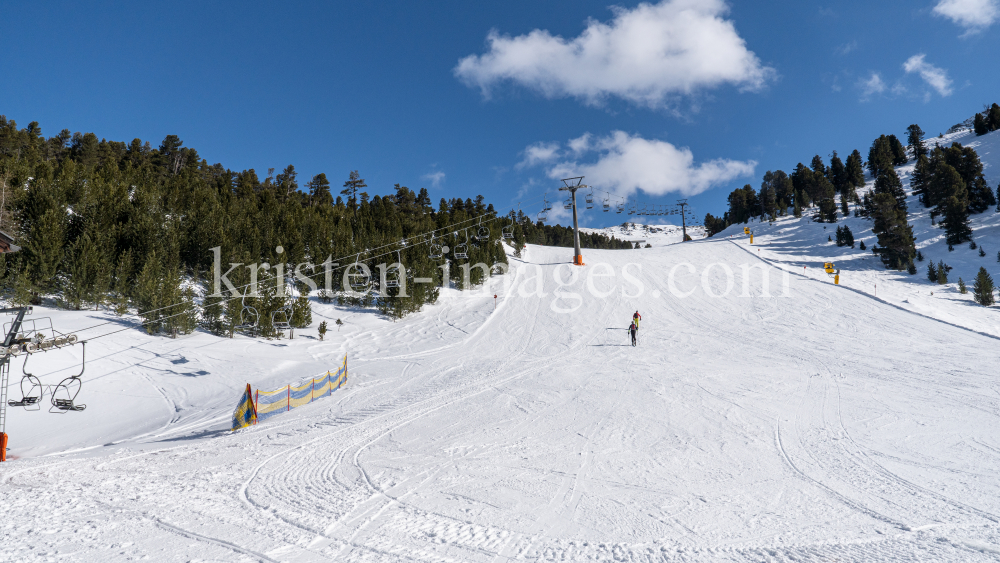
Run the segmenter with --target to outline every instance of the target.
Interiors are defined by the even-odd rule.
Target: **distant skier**
[[[636,322],[633,322],[628,329],[631,336],[632,347],[637,345],[637,336],[638,326]]]
[[[636,326],[636,330],[638,330],[639,321],[641,321],[641,316],[638,311],[636,311],[633,316],[632,321],[635,326]]]

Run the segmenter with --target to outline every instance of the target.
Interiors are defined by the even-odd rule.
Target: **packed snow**
[[[871,253],[826,242],[833,229],[805,218],[756,224],[753,246],[737,225],[711,238],[668,244],[633,250],[584,250],[585,267],[572,267],[571,249],[530,246],[507,274],[477,293],[443,289],[440,302],[395,323],[370,312],[314,302],[312,328],[296,331],[294,339],[219,338],[202,332],[174,339],[128,330],[97,339],[132,322],[105,312],[34,309],[64,333],[109,321],[80,335],[88,340],[81,412],[9,409],[10,461],[0,464],[0,502],[5,506],[0,561],[617,561],[997,561],[1000,557],[1000,386],[997,373],[998,312],[918,275],[885,271]],[[306,380],[338,366],[346,353],[350,374],[346,385],[331,396],[232,433],[230,417],[246,384],[265,391]],[[911,198],[911,221],[927,260],[944,260],[969,283],[981,264],[999,280],[1000,215],[990,210],[973,218],[976,240],[986,245],[987,257],[964,247],[949,253],[921,207]],[[31,356],[26,368],[50,385],[79,368],[81,346]],[[874,243],[868,220],[849,218],[856,240]],[[625,329],[637,309],[642,316],[638,347],[631,346]],[[820,267],[831,259],[842,270],[839,287]],[[10,396],[16,399],[22,359],[13,363]],[[314,327],[325,319],[332,328],[321,342]]]

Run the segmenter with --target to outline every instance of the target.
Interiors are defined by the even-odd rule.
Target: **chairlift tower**
[[[562,179],[564,186],[559,188],[560,191],[569,191],[571,195],[573,217],[574,237],[574,254],[573,265],[584,266],[580,245],[580,241],[578,223],[578,217],[576,201],[576,192],[578,189],[589,188],[581,183],[584,177],[577,177]]]
[[[680,199],[682,200],[677,200],[677,204],[680,208],[680,213],[682,220],[682,229],[683,235],[682,242],[687,241],[688,237],[686,231],[685,208],[688,204],[686,199]]]

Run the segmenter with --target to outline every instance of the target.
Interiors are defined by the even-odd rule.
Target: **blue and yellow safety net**
[[[237,415],[244,406],[246,399],[242,399],[234,416],[233,430],[261,421],[281,412],[285,412],[324,397],[343,386],[346,382],[348,374],[347,365],[347,357],[345,354],[342,366],[335,372],[326,372],[320,379],[313,379],[298,387],[286,386],[273,391],[262,391],[258,390],[252,395],[251,403],[254,413],[253,422],[237,425]],[[251,392],[248,385],[247,393]]]

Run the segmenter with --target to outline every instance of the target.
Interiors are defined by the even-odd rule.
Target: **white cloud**
[[[434,188],[440,187],[441,184],[445,178],[446,174],[441,171],[436,171],[423,175],[421,178],[429,181]]]
[[[910,57],[903,65],[904,70],[908,73],[918,73],[923,80],[943,97],[949,96],[952,92],[951,86],[953,81],[948,78],[946,71],[931,64],[926,62],[924,53]]]
[[[558,156],[559,147],[559,143],[548,143],[540,142],[528,146],[523,152],[525,158],[514,167],[517,169],[521,169],[525,167],[530,167],[553,160]]]
[[[840,55],[845,55],[850,53],[858,48],[858,42],[855,40],[852,41],[837,48],[837,53],[842,54]]]
[[[546,174],[553,179],[583,175],[588,185],[616,193],[624,197],[641,190],[650,195],[673,193],[692,196],[739,177],[752,176],[757,163],[753,161],[739,161],[720,159],[695,164],[692,152],[686,148],[678,148],[668,142],[631,135],[621,131],[615,131],[606,137],[594,138],[588,134],[567,143],[567,149],[560,153],[558,161],[546,166]],[[580,162],[572,158],[591,154],[593,158],[586,162]]]
[[[934,13],[952,20],[956,24],[966,28],[968,34],[976,33],[988,27],[1000,19],[1000,2],[996,0],[940,0],[933,9]]]
[[[862,91],[862,101],[866,100],[870,98],[874,95],[883,93],[886,91],[887,87],[879,74],[875,72],[872,72],[870,77],[861,81],[859,85]]]
[[[656,5],[641,3],[633,9],[612,8],[616,17],[608,24],[589,19],[586,29],[577,37],[568,40],[538,29],[514,38],[491,30],[487,38],[489,49],[484,55],[470,55],[460,60],[453,73],[469,87],[479,87],[486,98],[497,84],[509,81],[537,91],[550,98],[576,97],[596,106],[612,95],[644,107],[662,107],[670,96],[689,95],[701,89],[731,84],[746,90],[758,90],[777,75],[773,68],[764,66],[738,34],[732,21],[722,19],[729,9],[723,0],[664,0]]]

